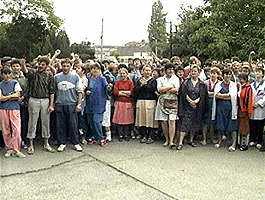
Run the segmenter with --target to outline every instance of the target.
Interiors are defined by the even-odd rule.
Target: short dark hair
[[[225,74],[231,74],[232,76],[232,70],[228,69],[224,69],[222,72],[223,76]]]
[[[238,76],[238,79],[242,79],[246,81],[248,81],[248,74],[244,73],[240,73]]]
[[[255,69],[257,70],[255,71],[261,71],[264,77],[265,70],[263,68],[259,67]]]
[[[17,64],[21,65],[21,63],[19,59],[12,59],[11,64],[11,66],[15,64]]]
[[[45,65],[49,65],[50,61],[48,57],[46,56],[42,56],[38,58],[38,61],[39,63],[44,62],[47,64]]]
[[[166,64],[164,68],[166,72],[168,69],[175,69],[175,65],[174,65],[170,63]]]

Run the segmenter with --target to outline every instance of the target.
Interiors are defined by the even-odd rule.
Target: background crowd
[[[252,61],[251,56],[255,54],[251,51],[249,61],[243,62],[236,56],[222,61],[216,60],[206,60],[203,64],[197,57],[193,56],[185,63],[179,56],[160,60],[154,55],[153,60],[129,59],[128,64],[121,64],[110,61],[89,60],[83,63],[77,54],[72,53],[72,58],[56,59],[62,52],[57,49],[53,56],[39,56],[30,63],[23,60],[4,56],[1,60],[0,107],[0,116],[2,133],[1,146],[6,148],[5,157],[15,156],[24,157],[23,148],[30,154],[34,154],[35,137],[44,139],[43,150],[53,153],[57,151],[51,146],[58,145],[57,152],[63,152],[68,144],[72,144],[75,151],[83,151],[82,145],[89,144],[98,144],[105,148],[115,137],[121,142],[136,138],[142,143],[150,144],[159,139],[164,140],[163,146],[172,149],[182,150],[185,143],[195,147],[199,144],[203,145],[210,143],[219,149],[226,141],[230,144],[228,150],[232,152],[237,149],[244,151],[253,146],[260,151],[265,151],[263,136],[265,113],[265,96],[264,63],[259,61]]]

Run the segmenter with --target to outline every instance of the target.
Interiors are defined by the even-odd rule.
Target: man
[[[50,62],[48,57],[38,57],[38,63],[37,70],[28,70],[24,63],[22,66],[22,70],[26,78],[28,78],[29,90],[29,101],[28,105],[29,117],[28,129],[27,138],[29,138],[30,145],[27,150],[27,154],[34,154],[34,148],[33,141],[36,136],[36,128],[38,119],[40,113],[41,117],[42,136],[44,139],[44,150],[52,153],[56,151],[49,145],[48,140],[50,137],[50,114],[54,109],[54,104],[55,84],[53,76],[45,72],[46,68],[47,68]]]
[[[65,151],[67,136],[69,136],[72,144],[74,145],[74,149],[81,152],[83,148],[79,145],[78,132],[78,118],[77,113],[81,111],[81,105],[83,93],[80,77],[75,73],[71,73],[72,65],[70,59],[65,59],[61,62],[62,68],[62,72],[56,75],[55,76],[55,81],[57,90],[56,93],[56,124],[57,138],[59,145],[57,151],[60,152]]]
[[[24,75],[21,70],[21,61],[24,65],[25,61],[26,60],[13,59],[11,62],[12,75],[11,78],[17,80],[19,83],[22,89],[21,96],[18,100],[20,107],[21,127],[22,146],[25,148],[27,148],[27,138],[28,122],[29,118],[28,109],[28,81]]]

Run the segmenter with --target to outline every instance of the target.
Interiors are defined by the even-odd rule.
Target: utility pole
[[[172,21],[170,21],[170,58],[172,58],[173,54],[173,43],[172,38],[173,40],[172,29]]]
[[[102,17],[102,27],[101,38],[100,36],[101,40],[101,52],[100,61],[104,60],[103,59],[103,28],[104,20]]]

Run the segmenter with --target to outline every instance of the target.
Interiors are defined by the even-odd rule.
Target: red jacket
[[[120,80],[116,82],[114,86],[114,95],[116,96],[116,100],[118,101],[125,102],[132,102],[132,98],[134,90],[134,85],[132,80],[130,80],[122,81],[124,80]],[[129,91],[131,92],[131,96],[130,97],[120,96],[119,97],[119,92],[121,91]]]

